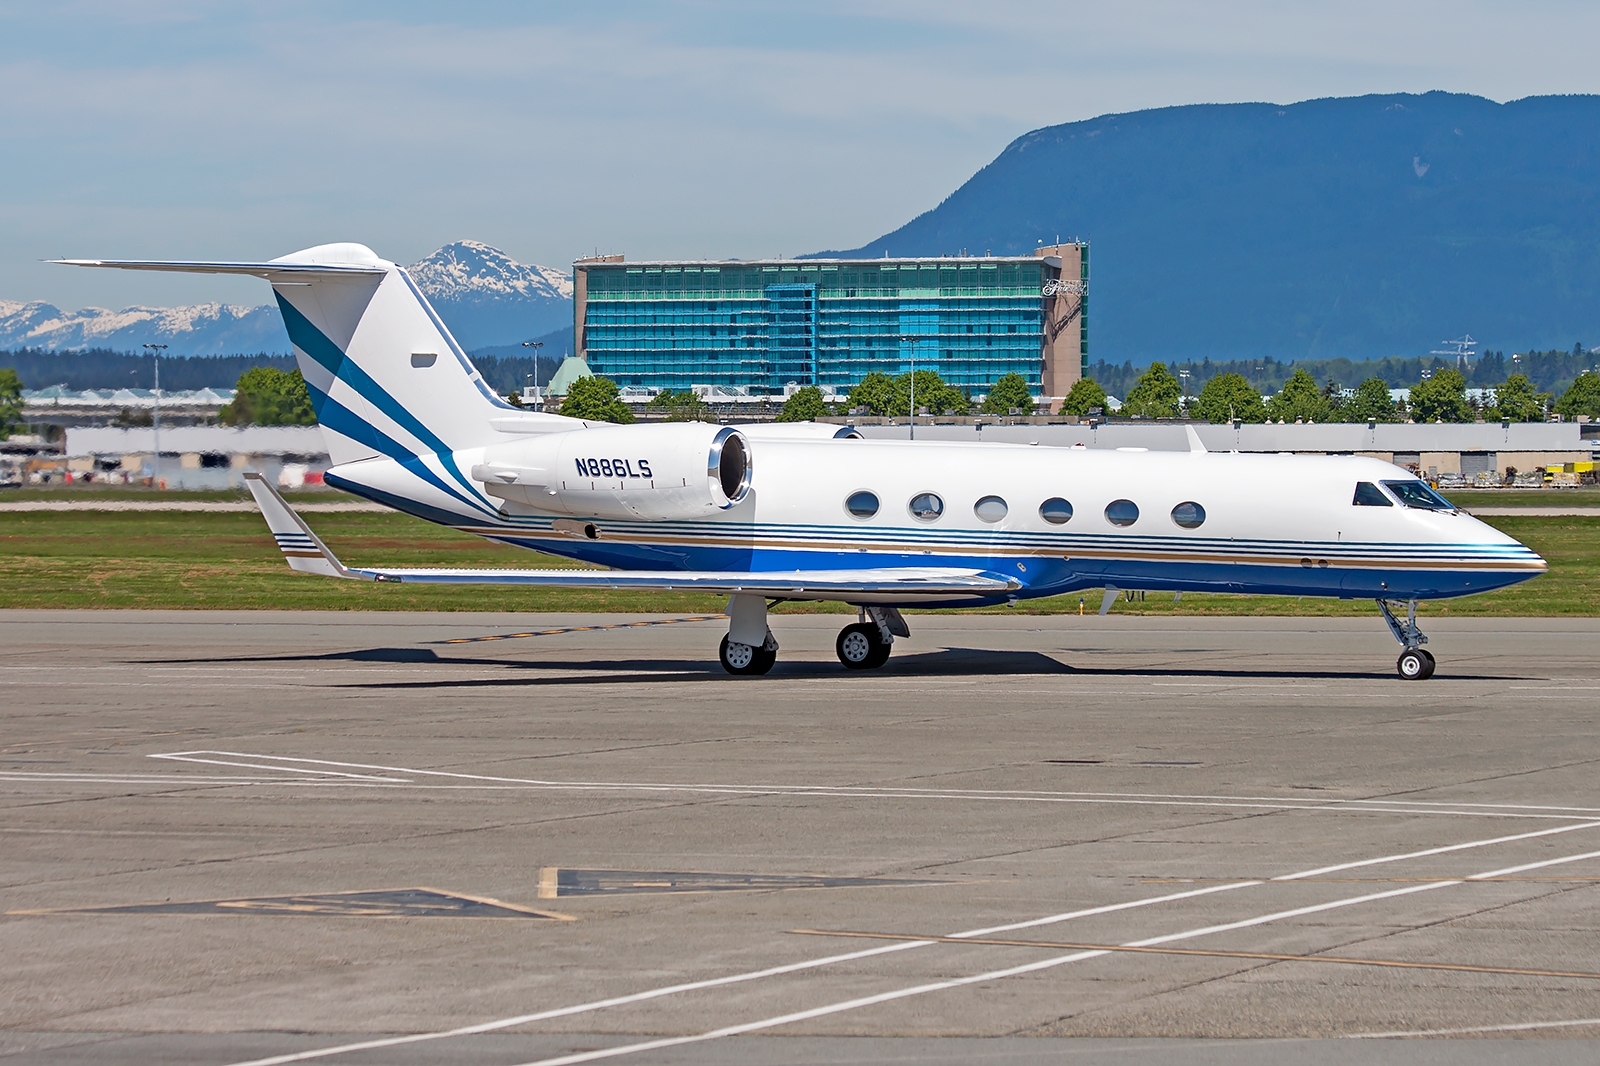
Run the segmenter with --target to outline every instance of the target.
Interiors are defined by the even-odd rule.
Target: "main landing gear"
[[[779,647],[767,625],[767,601],[761,596],[740,594],[731,596],[728,609],[730,627],[719,646],[719,661],[728,674],[743,676],[764,675],[774,666]],[[858,622],[845,627],[836,640],[836,650],[839,660],[848,670],[875,669],[887,663],[895,636],[910,637],[909,628],[900,612],[895,607],[872,606],[858,608]]]
[[[728,634],[722,638],[719,649],[719,659],[724,669],[730,674],[742,676],[766,674],[774,665],[779,647],[767,625],[767,605],[765,597],[754,595],[735,595],[730,598],[728,610],[730,625]]]
[[[909,637],[909,628],[897,608],[873,606],[859,609],[859,621],[842,629],[836,641],[836,652],[840,661],[848,670],[878,669],[887,662],[895,635]]]
[[[1402,621],[1396,617],[1389,601],[1377,599],[1378,606],[1397,641],[1402,645],[1403,650],[1397,662],[1397,670],[1401,679],[1421,681],[1430,678],[1434,673],[1436,661],[1433,655],[1420,646],[1428,642],[1416,624],[1416,600],[1408,600],[1406,620]]]
[[[726,636],[722,638],[719,649],[719,656],[722,666],[728,673],[736,675],[765,675],[775,664],[778,646],[769,629],[762,644],[754,646],[745,643],[733,642]]]

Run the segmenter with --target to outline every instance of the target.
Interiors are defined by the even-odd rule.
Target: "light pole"
[[[915,416],[916,412],[915,399],[915,347],[913,346],[910,359],[909,391],[908,432],[908,439],[914,440]]]
[[[1190,371],[1186,370],[1180,370],[1179,373],[1182,383],[1181,387],[1182,391],[1182,406],[1186,408],[1188,405],[1187,383],[1190,376]]]
[[[169,347],[165,344],[146,343],[142,346],[153,353],[154,365],[154,403],[153,424],[154,438],[153,487],[159,491],[161,487],[160,414],[159,360],[162,352]]]
[[[538,367],[537,363],[538,355],[538,349],[543,346],[543,342],[530,340],[522,342],[523,347],[532,349],[534,364],[533,378],[535,391],[537,394],[538,386]]]

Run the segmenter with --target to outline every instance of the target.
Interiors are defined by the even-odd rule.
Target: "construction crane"
[[[1428,353],[1438,356],[1455,356],[1457,369],[1465,370],[1469,361],[1476,353],[1475,349],[1476,341],[1468,334],[1464,334],[1461,338],[1440,342],[1448,347],[1444,349],[1433,350]]]

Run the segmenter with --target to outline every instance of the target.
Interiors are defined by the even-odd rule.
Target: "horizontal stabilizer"
[[[277,277],[300,276],[381,276],[387,272],[387,265],[371,264],[328,264],[265,262],[224,262],[63,259],[47,261],[56,264],[104,268],[208,274],[223,274],[246,275],[272,280]]]

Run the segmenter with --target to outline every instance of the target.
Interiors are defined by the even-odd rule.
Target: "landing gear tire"
[[[1404,650],[1397,662],[1397,670],[1401,679],[1416,681],[1426,680],[1433,675],[1436,664],[1435,657],[1424,649],[1414,648]]]
[[[776,661],[776,648],[769,648],[765,646],[753,646],[730,641],[727,636],[723,636],[719,648],[719,660],[727,673],[739,676],[758,676],[768,673]]]
[[[836,653],[841,663],[848,669],[858,670],[879,668],[887,662],[892,646],[883,640],[875,623],[856,623],[846,627],[840,632],[836,641]]]

